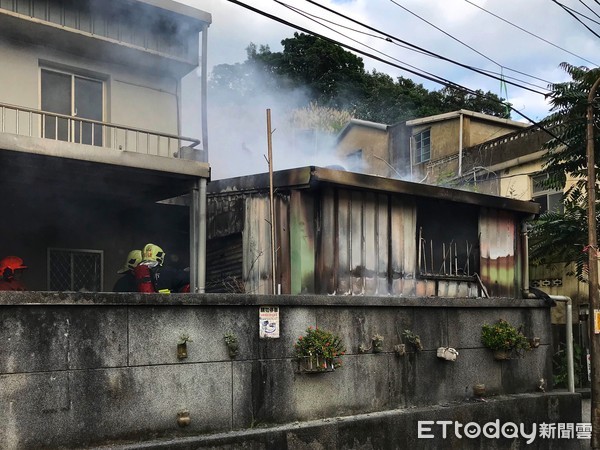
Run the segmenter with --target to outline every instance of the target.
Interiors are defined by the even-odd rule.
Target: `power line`
[[[599,65],[587,59],[561,47],[533,33],[505,19],[468,0],[463,0],[466,2],[477,8],[518,29],[552,46],[572,55],[578,58],[591,64],[596,67]]]
[[[539,123],[530,118],[523,113],[512,106],[503,102],[453,82],[449,81],[443,82],[426,75],[420,74],[412,70],[381,58],[332,39],[303,27],[292,23],[286,20],[246,4],[237,0],[226,0],[229,2],[247,9],[272,20],[306,33],[320,38],[326,41],[340,46],[354,52],[408,72],[448,87],[457,88],[467,93],[480,97],[486,98],[490,100],[501,104],[508,107],[513,111],[531,123],[535,125],[566,146],[571,147],[564,140],[557,136],[551,131]]]
[[[551,0],[558,5],[565,11],[581,24],[589,31],[597,37],[600,38],[600,36],[584,23],[576,16],[574,11],[570,8],[555,0]],[[592,20],[585,16],[580,13],[576,13],[580,15],[581,15],[589,20]]]
[[[597,17],[600,19],[600,15],[599,15],[594,11],[588,5],[583,2],[583,0],[579,0],[580,3],[585,7],[592,13]]]
[[[548,84],[551,84],[551,82],[547,80],[539,78],[503,65],[469,45],[424,18],[393,0],[390,0],[390,2],[434,28],[447,36],[481,56],[501,68],[506,69],[519,74],[542,81]],[[530,83],[526,83],[531,85],[536,86]],[[523,82],[523,80],[518,80]]]
[[[491,75],[483,71],[459,62],[410,43],[399,38],[365,24],[320,4],[317,3],[312,0],[306,0],[307,2],[326,10],[354,23],[373,31],[380,33],[390,39],[398,41],[411,47],[417,49],[437,58],[451,63],[499,81],[505,81],[502,77]],[[513,82],[508,82],[508,84],[545,96],[548,94]]]
[[[387,38],[355,29],[304,11],[296,7],[282,2],[278,0],[273,0],[277,3],[299,14],[340,35],[376,52],[401,63],[427,74],[436,77],[436,75],[400,60],[390,55],[378,50],[344,34],[322,23],[321,21],[329,23],[352,31],[357,33],[366,35],[389,42],[389,38]],[[500,75],[501,79],[507,78],[515,80],[520,82],[543,90],[544,88],[529,82],[508,76],[505,77],[497,72],[484,69],[477,69],[477,70],[491,74]],[[408,46],[406,46],[393,42],[393,43],[409,50],[417,52],[431,57],[427,52],[416,50]],[[550,84],[551,82],[545,80],[541,80]]]

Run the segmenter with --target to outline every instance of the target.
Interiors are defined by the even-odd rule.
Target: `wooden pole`
[[[277,294],[276,283],[276,259],[275,236],[275,225],[274,202],[273,175],[272,139],[271,120],[271,109],[266,109],[267,119],[267,132],[268,154],[269,176],[270,213],[270,226],[271,231],[270,235],[271,239],[271,256],[272,272],[271,276],[272,280],[272,289],[271,293],[275,295]]]
[[[587,130],[586,134],[587,142],[586,150],[587,154],[588,178],[587,182],[588,198],[588,277],[590,320],[591,386],[591,413],[592,429],[591,448],[600,449],[600,334],[596,334],[596,325],[595,312],[600,309],[600,301],[598,287],[598,270],[596,210],[596,185],[595,162],[594,129],[594,109],[593,104],[597,88],[600,84],[600,78],[598,78],[589,91],[587,107]]]

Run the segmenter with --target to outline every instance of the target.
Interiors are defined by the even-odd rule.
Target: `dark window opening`
[[[479,213],[478,208],[472,206],[434,200],[422,202],[417,208],[417,260],[418,274],[424,278],[471,278],[474,274],[479,272],[479,236],[478,229]]]

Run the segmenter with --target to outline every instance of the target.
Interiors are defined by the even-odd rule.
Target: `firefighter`
[[[2,278],[0,280],[0,291],[23,291],[28,290],[25,284],[22,282],[21,277],[23,272],[27,267],[21,258],[16,256],[8,256],[0,260],[0,274]]]
[[[142,250],[142,261],[134,270],[134,275],[136,279],[138,292],[148,293],[153,292],[166,293],[189,292],[189,287],[190,277],[189,272],[163,265],[166,255],[162,248],[149,242]]]
[[[142,250],[131,250],[127,256],[125,264],[117,273],[122,275],[116,282],[113,288],[113,292],[137,292],[137,283],[134,274],[134,270],[142,260]]]

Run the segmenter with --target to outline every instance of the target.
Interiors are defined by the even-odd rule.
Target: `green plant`
[[[411,344],[412,344],[417,351],[421,351],[423,350],[423,346],[419,335],[415,334],[410,330],[407,329],[402,332],[402,336]]]
[[[183,333],[185,334],[181,334],[179,337],[178,345],[182,345],[187,343],[188,342],[193,342],[193,341],[187,333]]]
[[[229,332],[224,335],[224,339],[229,353],[230,358],[232,358],[236,357],[238,352],[239,346],[237,337],[233,334],[233,333]]]
[[[331,364],[335,368],[340,367],[342,363],[340,358],[345,354],[345,347],[338,336],[330,332],[317,328],[308,327],[304,336],[300,336],[294,346],[296,358],[300,359],[305,358],[315,358],[324,359],[323,369],[327,369],[327,364]]]
[[[384,337],[377,333],[372,336],[372,344],[373,350],[376,354],[377,353],[381,352],[383,349],[383,345]]]
[[[522,332],[503,319],[499,319],[494,325],[486,324],[482,325],[481,339],[481,343],[486,347],[494,351],[515,352],[521,356],[523,351],[530,350],[531,347],[528,338]]]
[[[553,364],[553,381],[554,387],[567,387],[568,373],[568,362],[565,344],[561,343],[557,352],[553,356],[552,362]],[[583,369],[584,353],[582,347],[574,342],[573,348],[574,372],[574,383],[576,387],[581,387],[581,376]]]

